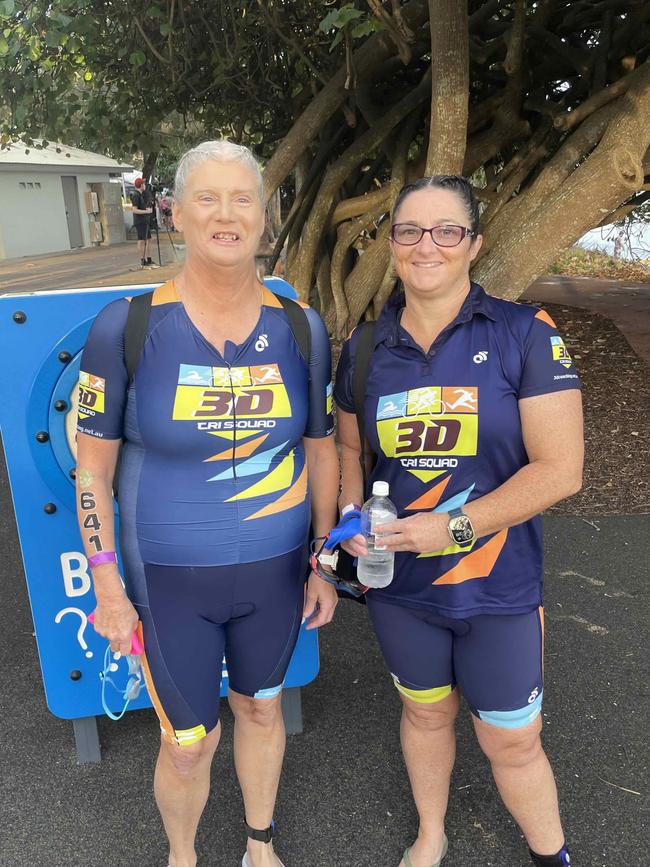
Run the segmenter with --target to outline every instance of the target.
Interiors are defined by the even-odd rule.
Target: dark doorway
[[[80,215],[77,185],[77,179],[73,176],[62,176],[61,178],[69,237],[70,244],[70,248],[83,247],[83,238]]]

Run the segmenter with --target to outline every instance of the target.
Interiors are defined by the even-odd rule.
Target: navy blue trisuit
[[[115,300],[99,313],[90,331],[81,362],[78,431],[97,438],[124,439],[119,475],[119,529],[126,590],[141,619],[144,647],[143,663],[148,688],[166,739],[181,744],[193,744],[217,725],[220,687],[224,656],[232,690],[261,699],[280,692],[301,623],[310,516],[310,492],[302,437],[323,438],[333,431],[330,345],[326,330],[317,312],[303,305],[311,334],[310,361],[303,359],[280,301],[265,287],[258,323],[241,345],[227,341],[222,355],[203,336],[189,318],[172,280],[155,290],[143,353],[131,385],[124,364],[124,331],[130,300]]]
[[[491,297],[477,284],[472,284],[457,316],[439,335],[426,353],[401,325],[405,296],[397,295],[387,303],[375,327],[374,346],[365,393],[365,430],[376,460],[370,479],[387,481],[400,518],[426,511],[447,513],[495,490],[529,462],[524,442],[519,406],[521,400],[581,386],[573,361],[549,314],[538,308]],[[539,515],[462,547],[450,543],[444,550],[422,553],[396,552],[393,583],[367,593],[368,609],[388,668],[399,691],[415,702],[433,703],[443,699],[458,685],[476,717],[501,728],[517,728],[532,722],[541,711],[543,684],[542,536]],[[359,332],[355,329],[343,348],[337,372],[335,395],[338,406],[350,414],[355,412],[352,385],[355,354]],[[548,424],[562,426],[562,419],[549,415]]]

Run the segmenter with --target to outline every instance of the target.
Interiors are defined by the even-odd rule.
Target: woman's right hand
[[[131,652],[132,635],[137,626],[139,619],[137,612],[125,593],[117,597],[99,600],[94,613],[94,628],[97,633],[108,640],[110,644],[111,651],[121,653],[124,657]]]
[[[356,535],[342,542],[341,543],[341,547],[349,554],[353,557],[364,557],[368,555],[368,550],[366,540],[363,534],[356,534]]]

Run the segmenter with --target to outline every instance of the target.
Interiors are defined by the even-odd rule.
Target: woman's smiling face
[[[469,281],[469,270],[481,247],[482,236],[466,236],[457,247],[440,247],[434,243],[429,233],[425,233],[417,244],[411,246],[401,245],[391,240],[391,248],[395,269],[407,292],[411,290],[421,294],[428,294],[460,287]],[[393,217],[393,224],[411,224],[424,229],[444,225],[455,225],[471,229],[469,216],[463,201],[455,192],[441,188],[429,187],[409,193],[402,201],[397,212]]]
[[[181,201],[174,201],[174,222],[184,233],[188,259],[197,256],[216,265],[238,265],[254,259],[264,227],[264,208],[259,196],[258,178],[250,168],[237,161],[207,160],[194,168],[188,177]]]

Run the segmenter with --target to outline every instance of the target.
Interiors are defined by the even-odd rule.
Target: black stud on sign
[[[82,672],[78,670],[72,670],[70,673],[70,679],[74,681],[79,681],[82,677]]]
[[[72,354],[67,351],[62,351],[58,354],[58,358],[60,362],[66,364],[70,362],[72,358]]]
[[[44,510],[46,514],[54,514],[57,510],[57,506],[53,503],[49,502],[44,505]]]
[[[76,468],[74,467],[69,470],[69,475],[71,479],[75,480],[76,478]]]
[[[39,431],[36,435],[36,440],[40,443],[45,443],[49,441],[49,434],[45,431]]]
[[[64,400],[57,400],[54,405],[55,410],[59,412],[62,412],[67,410],[68,406],[67,402]]]
[[[22,311],[16,311],[13,315],[13,321],[17,324],[24,324],[27,318],[26,314]]]

